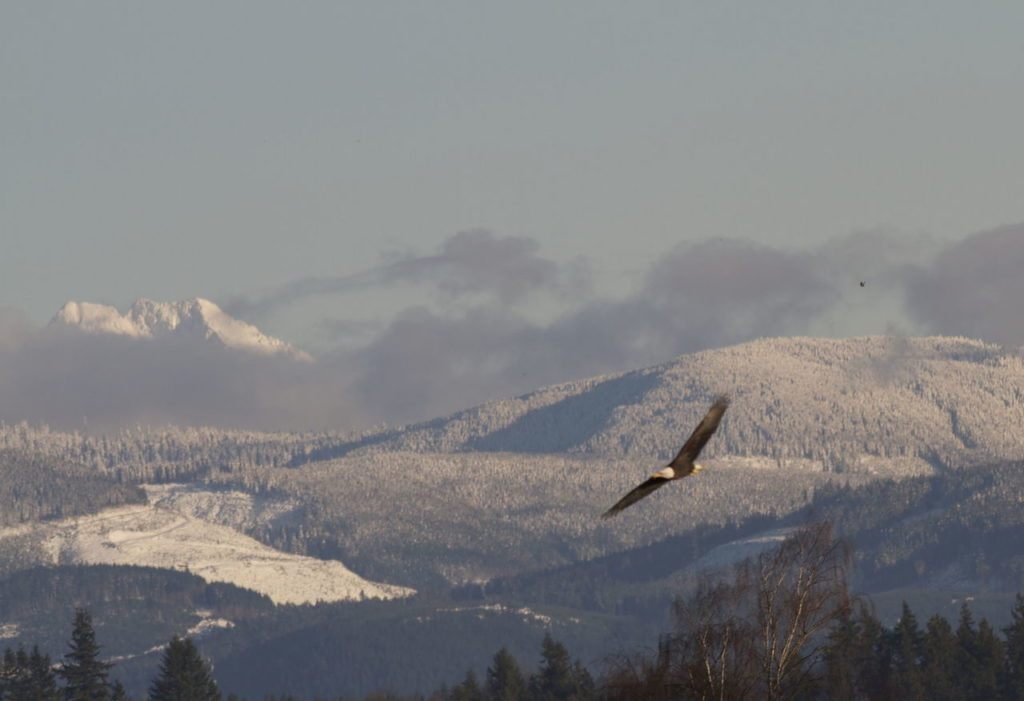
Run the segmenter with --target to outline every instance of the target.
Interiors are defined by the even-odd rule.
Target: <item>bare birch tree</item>
[[[704,579],[693,595],[674,604],[674,632],[660,643],[656,660],[644,663],[635,660],[612,671],[605,686],[611,698],[720,701],[743,701],[748,700],[789,701],[812,692],[827,631],[851,606],[847,585],[848,550],[835,538],[828,522],[804,526],[789,535],[779,546],[735,566],[732,579]]]

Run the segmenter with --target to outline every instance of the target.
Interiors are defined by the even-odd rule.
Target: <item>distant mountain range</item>
[[[718,394],[728,394],[734,400],[717,435],[707,447],[707,456],[753,459],[829,471],[875,471],[903,463],[917,470],[1016,458],[1021,452],[1020,427],[1024,425],[1024,361],[1020,354],[972,339],[940,337],[913,338],[868,337],[847,339],[775,338],[686,355],[659,366],[552,386],[516,398],[499,400],[434,420],[323,446],[302,459],[314,460],[367,451],[565,453],[669,459]]]
[[[209,627],[201,644],[218,660],[217,673],[250,694],[269,688],[267,678],[289,679],[276,691],[295,690],[322,696],[363,692],[408,672],[410,689],[454,678],[444,659],[458,645],[479,652],[478,672],[500,644],[528,651],[547,625],[596,660],[667,620],[668,604],[708,568],[776,544],[788,529],[809,519],[826,518],[854,545],[855,586],[894,611],[903,597],[946,613],[967,597],[976,597],[986,616],[1008,610],[1011,593],[1024,586],[1022,431],[1024,424],[1024,361],[1018,353],[967,338],[869,338],[839,339],[768,339],[683,356],[651,368],[565,383],[413,425],[350,435],[247,432],[205,428],[139,429],[106,435],[58,432],[39,427],[0,424],[0,593],[24,603],[0,609],[0,634],[12,642],[32,642],[52,628],[53,611],[73,601],[94,606],[104,620],[118,618],[110,591],[184,586],[197,598],[187,606],[171,595],[149,623],[124,620],[116,654],[139,654],[131,664],[153,664],[148,651],[169,633]],[[301,352],[198,300],[164,305],[141,301],[125,314],[101,305],[66,305],[52,324],[61,330],[162,341],[192,337],[243,352],[303,360]],[[611,522],[597,518],[612,502],[677,450],[717,394],[734,399],[720,430],[706,448],[707,472],[660,491]],[[28,582],[68,593],[43,606]],[[430,646],[418,669],[405,664],[408,648]],[[103,562],[160,567],[127,574]],[[349,600],[296,608],[278,602]],[[214,584],[185,580],[184,568]]]
[[[123,314],[112,306],[70,300],[56,314],[50,322],[50,327],[72,329],[90,334],[122,336],[131,338],[160,339],[170,338],[215,341],[228,348],[261,355],[279,355],[306,362],[313,360],[308,354],[281,340],[264,334],[254,326],[232,317],[211,301],[200,298],[163,303],[140,298]]]

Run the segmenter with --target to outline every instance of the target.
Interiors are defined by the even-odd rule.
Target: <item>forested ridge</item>
[[[342,433],[267,433],[200,427],[140,427],[111,434],[53,431],[44,426],[0,424],[0,447],[78,463],[137,482],[196,479],[214,472],[235,472],[251,468],[294,466],[364,452],[458,453],[463,452],[570,453],[648,459],[668,459],[716,394],[729,393],[735,400],[707,454],[711,457],[758,457],[777,462],[809,460],[820,469],[851,472],[877,468],[870,458],[894,461],[914,459],[943,466],[1017,457],[1012,431],[1024,418],[1024,359],[993,345],[962,338],[908,338],[870,337],[839,340],[802,338],[767,339],[686,355],[656,367],[554,385],[519,397],[499,400],[415,425]]]
[[[895,590],[930,590],[958,595],[1018,591],[1024,588],[1024,557],[1019,544],[1024,541],[1024,462],[1006,462],[899,480],[881,480],[850,486],[835,483],[818,487],[808,505],[787,515],[757,516],[724,525],[707,524],[653,543],[567,565],[496,578],[483,585],[467,585],[454,591],[467,601],[490,597],[580,608],[608,613],[650,616],[665,608],[679,588],[689,586],[705,567],[714,567],[715,560],[706,556],[749,542],[752,548],[810,520],[823,519],[833,524],[838,535],[852,544],[855,564],[850,576],[857,590],[872,595]]]
[[[46,519],[53,519],[92,513],[104,508],[131,503],[145,503],[145,494],[139,487],[121,482],[109,475],[98,472],[80,463],[70,462],[43,453],[8,448],[0,450],[0,527]]]
[[[203,428],[140,428],[107,435],[56,431],[24,424],[0,425],[0,469],[11,476],[0,481],[0,526],[85,513],[143,498],[134,485],[183,482],[213,490],[234,490],[288,504],[288,518],[228,524],[278,549],[342,561],[368,578],[437,591],[456,584],[568,564],[642,546],[705,524],[725,526],[761,516],[783,516],[804,506],[820,489],[980,466],[1018,456],[1014,435],[1024,419],[1024,373],[1020,357],[980,342],[954,338],[770,339],[684,356],[655,368],[563,384],[414,426],[352,434],[276,434]],[[594,527],[592,518],[660,460],[672,453],[715,395],[732,393],[733,405],[706,451],[711,470],[667,496],[659,494],[628,520]],[[12,554],[4,568],[33,563],[31,538],[0,546]]]
[[[926,338],[865,337],[848,339],[772,338],[686,355],[656,367],[550,386],[519,397],[499,400],[412,426],[369,433],[314,449],[305,459],[326,459],[365,451],[567,453],[668,460],[717,394],[730,394],[734,402],[706,453],[707,457],[759,457],[777,466],[809,460],[818,470],[854,472],[917,463],[942,467],[1019,457],[1014,432],[1024,420],[1024,360],[1014,352],[967,338],[930,337]]]
[[[0,663],[0,697],[6,701],[108,701],[144,697],[155,701],[330,698],[351,701],[679,701],[698,698],[747,699],[922,701],[1011,701],[1024,698],[1024,596],[1017,595],[1008,625],[997,629],[963,603],[955,621],[935,615],[922,622],[906,602],[895,625],[883,625],[866,602],[850,594],[846,580],[847,554],[828,524],[808,524],[774,549],[735,565],[723,576],[707,579],[694,592],[676,599],[662,635],[587,666],[548,630],[532,653],[516,655],[503,645],[482,663],[467,663],[445,683],[411,692],[387,692],[388,682],[358,684],[378,690],[353,694],[311,693],[311,689],[290,689],[274,671],[274,649],[250,657],[247,669],[232,669],[232,662],[213,662],[203,642],[173,634],[154,653],[147,679],[122,684],[120,659],[104,655],[104,620],[81,608],[73,609],[70,636],[64,646],[23,645],[6,650]],[[344,646],[325,649],[324,668],[307,668],[305,675],[363,675],[363,668],[346,662]],[[434,643],[427,638],[407,642],[409,661]],[[783,645],[795,632],[798,645],[788,653]],[[236,692],[240,681],[253,674],[241,696]]]

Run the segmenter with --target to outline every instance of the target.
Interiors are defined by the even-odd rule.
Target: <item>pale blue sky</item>
[[[0,300],[43,322],[69,297],[125,305],[140,296],[167,299],[255,294],[302,277],[342,275],[373,266],[384,249],[430,253],[455,232],[473,227],[537,239],[545,256],[564,261],[589,256],[601,290],[643,268],[679,241],[731,236],[790,248],[877,227],[949,238],[1024,219],[1024,5],[1012,3],[491,3],[31,2],[0,4]],[[317,301],[267,320],[268,329],[301,343],[310,339],[320,316],[364,318],[367,309],[403,306],[402,291],[387,290],[385,299],[344,297]]]

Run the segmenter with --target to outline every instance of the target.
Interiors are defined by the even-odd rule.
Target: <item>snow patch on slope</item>
[[[184,514],[150,504],[111,508],[94,515],[34,525],[42,541],[41,550],[50,563],[135,565],[188,571],[209,582],[224,582],[265,594],[276,604],[301,604],[373,598],[386,599],[408,596],[414,593],[412,589],[364,580],[337,561],[323,560],[280,552],[226,526],[206,522]],[[0,539],[13,535],[12,530],[0,531]]]
[[[483,605],[436,609],[436,614],[468,612],[477,612],[477,618],[483,619],[488,615],[516,615],[525,623],[538,623],[546,628],[550,628],[554,620],[551,616],[537,612],[527,607],[515,608],[501,604],[489,604]],[[434,619],[434,616],[418,616],[416,622],[426,622]],[[581,619],[574,617],[569,617],[563,621],[579,624]]]
[[[153,339],[176,337],[218,341],[228,348],[264,355],[285,355],[297,360],[312,361],[308,354],[281,340],[265,335],[255,326],[231,317],[211,301],[199,298],[174,302],[158,302],[140,298],[124,315],[112,306],[84,302],[68,301],[49,322],[52,327],[68,327],[92,334],[104,334]]]
[[[719,568],[738,563],[748,558],[755,557],[766,551],[779,546],[792,534],[793,529],[785,528],[769,531],[749,537],[740,539],[715,547],[688,567],[691,572],[699,572],[710,569]]]
[[[150,504],[189,517],[211,523],[230,527],[241,532],[249,532],[257,528],[284,525],[298,525],[302,522],[301,506],[297,500],[266,497],[235,490],[222,490],[204,489],[201,485],[185,484],[142,484]]]
[[[215,631],[233,628],[235,624],[230,620],[219,618],[211,618],[211,613],[207,611],[195,611],[200,618],[199,622],[189,628],[182,636],[194,639],[199,639]],[[105,660],[110,663],[116,663],[160,652],[166,648],[168,644],[161,644],[149,648],[139,653],[128,654],[109,657]]]

